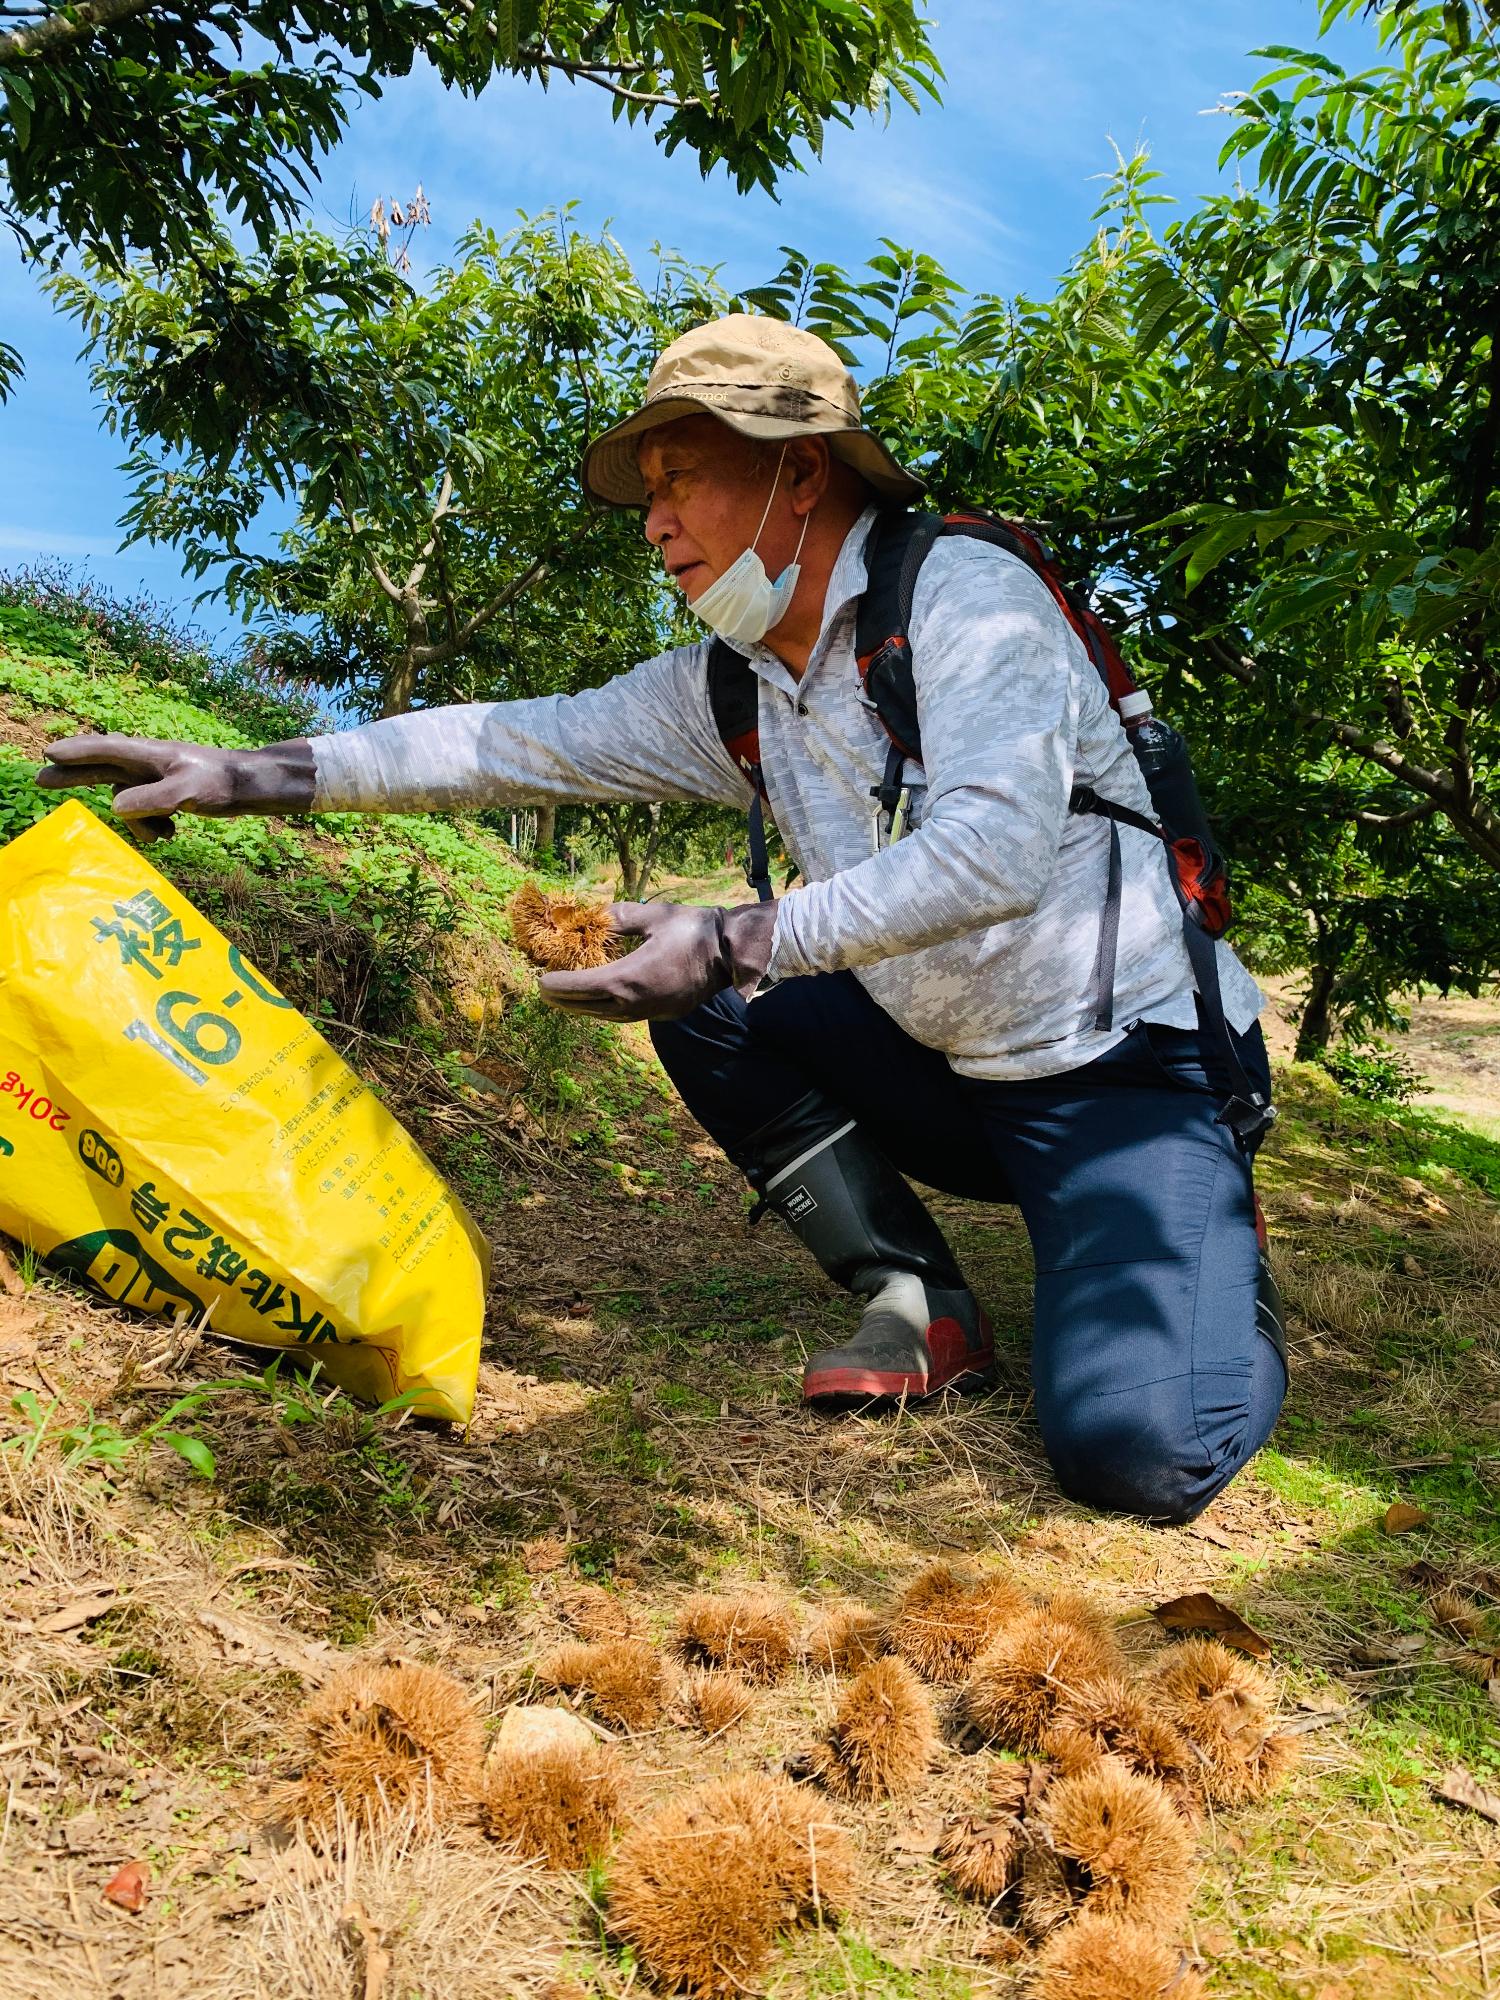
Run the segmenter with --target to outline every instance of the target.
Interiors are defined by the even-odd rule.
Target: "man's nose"
[[[675,520],[667,506],[660,499],[652,501],[647,510],[643,526],[644,536],[653,548],[659,548],[675,531]]]

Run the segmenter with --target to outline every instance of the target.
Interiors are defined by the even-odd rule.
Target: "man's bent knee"
[[[1060,1486],[1071,1499],[1100,1511],[1125,1513],[1172,1526],[1192,1520],[1224,1489],[1258,1445],[1213,1460],[1193,1430],[1173,1423],[1165,1411],[1133,1403],[1095,1411],[1090,1418],[1054,1425],[1044,1441]]]

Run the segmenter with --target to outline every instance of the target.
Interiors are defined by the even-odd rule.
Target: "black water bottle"
[[[1195,779],[1186,741],[1174,727],[1154,715],[1149,694],[1139,690],[1120,698],[1118,712],[1145,780],[1157,815],[1172,838],[1188,836],[1201,841],[1207,853],[1212,851],[1212,838]]]

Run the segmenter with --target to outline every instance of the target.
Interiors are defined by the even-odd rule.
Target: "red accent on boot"
[[[804,1375],[803,1401],[815,1401],[826,1398],[899,1399],[916,1400],[931,1397],[965,1376],[986,1374],[994,1363],[993,1333],[987,1316],[980,1310],[981,1345],[971,1349],[959,1320],[946,1316],[929,1323],[925,1338],[930,1358],[927,1371],[920,1373],[882,1370],[865,1366],[830,1366]]]
[[[1265,1215],[1258,1194],[1253,1195],[1255,1232],[1259,1249],[1264,1255],[1268,1250],[1268,1230]]]

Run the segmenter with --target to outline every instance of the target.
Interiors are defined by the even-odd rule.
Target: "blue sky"
[[[720,172],[705,182],[687,153],[666,159],[643,128],[612,123],[604,93],[583,86],[540,88],[504,78],[472,102],[450,95],[423,69],[361,107],[314,195],[314,213],[335,225],[366,214],[376,195],[405,197],[420,180],[434,208],[433,253],[477,216],[501,227],[515,213],[577,199],[583,227],[610,225],[632,256],[659,241],[720,270],[731,287],[765,278],[777,269],[782,242],[840,262],[860,261],[884,235],[933,254],[971,289],[1043,292],[1083,239],[1112,146],[1149,145],[1167,191],[1186,201],[1213,185],[1226,122],[1212,107],[1264,69],[1247,52],[1270,43],[1311,44],[1317,31],[1315,0],[1057,0],[1043,9],[1007,0],[932,0],[936,47],[948,76],[942,106],[830,133],[823,160],[783,184],[779,203],[764,195],[739,197]],[[101,426],[72,324],[60,321],[9,248],[0,249],[0,330],[23,350],[27,378],[0,416],[0,568],[57,557],[120,591],[142,585],[186,613],[200,586],[183,578],[174,552],[139,544],[119,553],[116,522],[127,499],[118,443]],[[1338,60],[1357,65],[1373,46],[1367,29],[1354,25],[1325,46]],[[193,614],[213,631],[234,629],[212,604]]]

